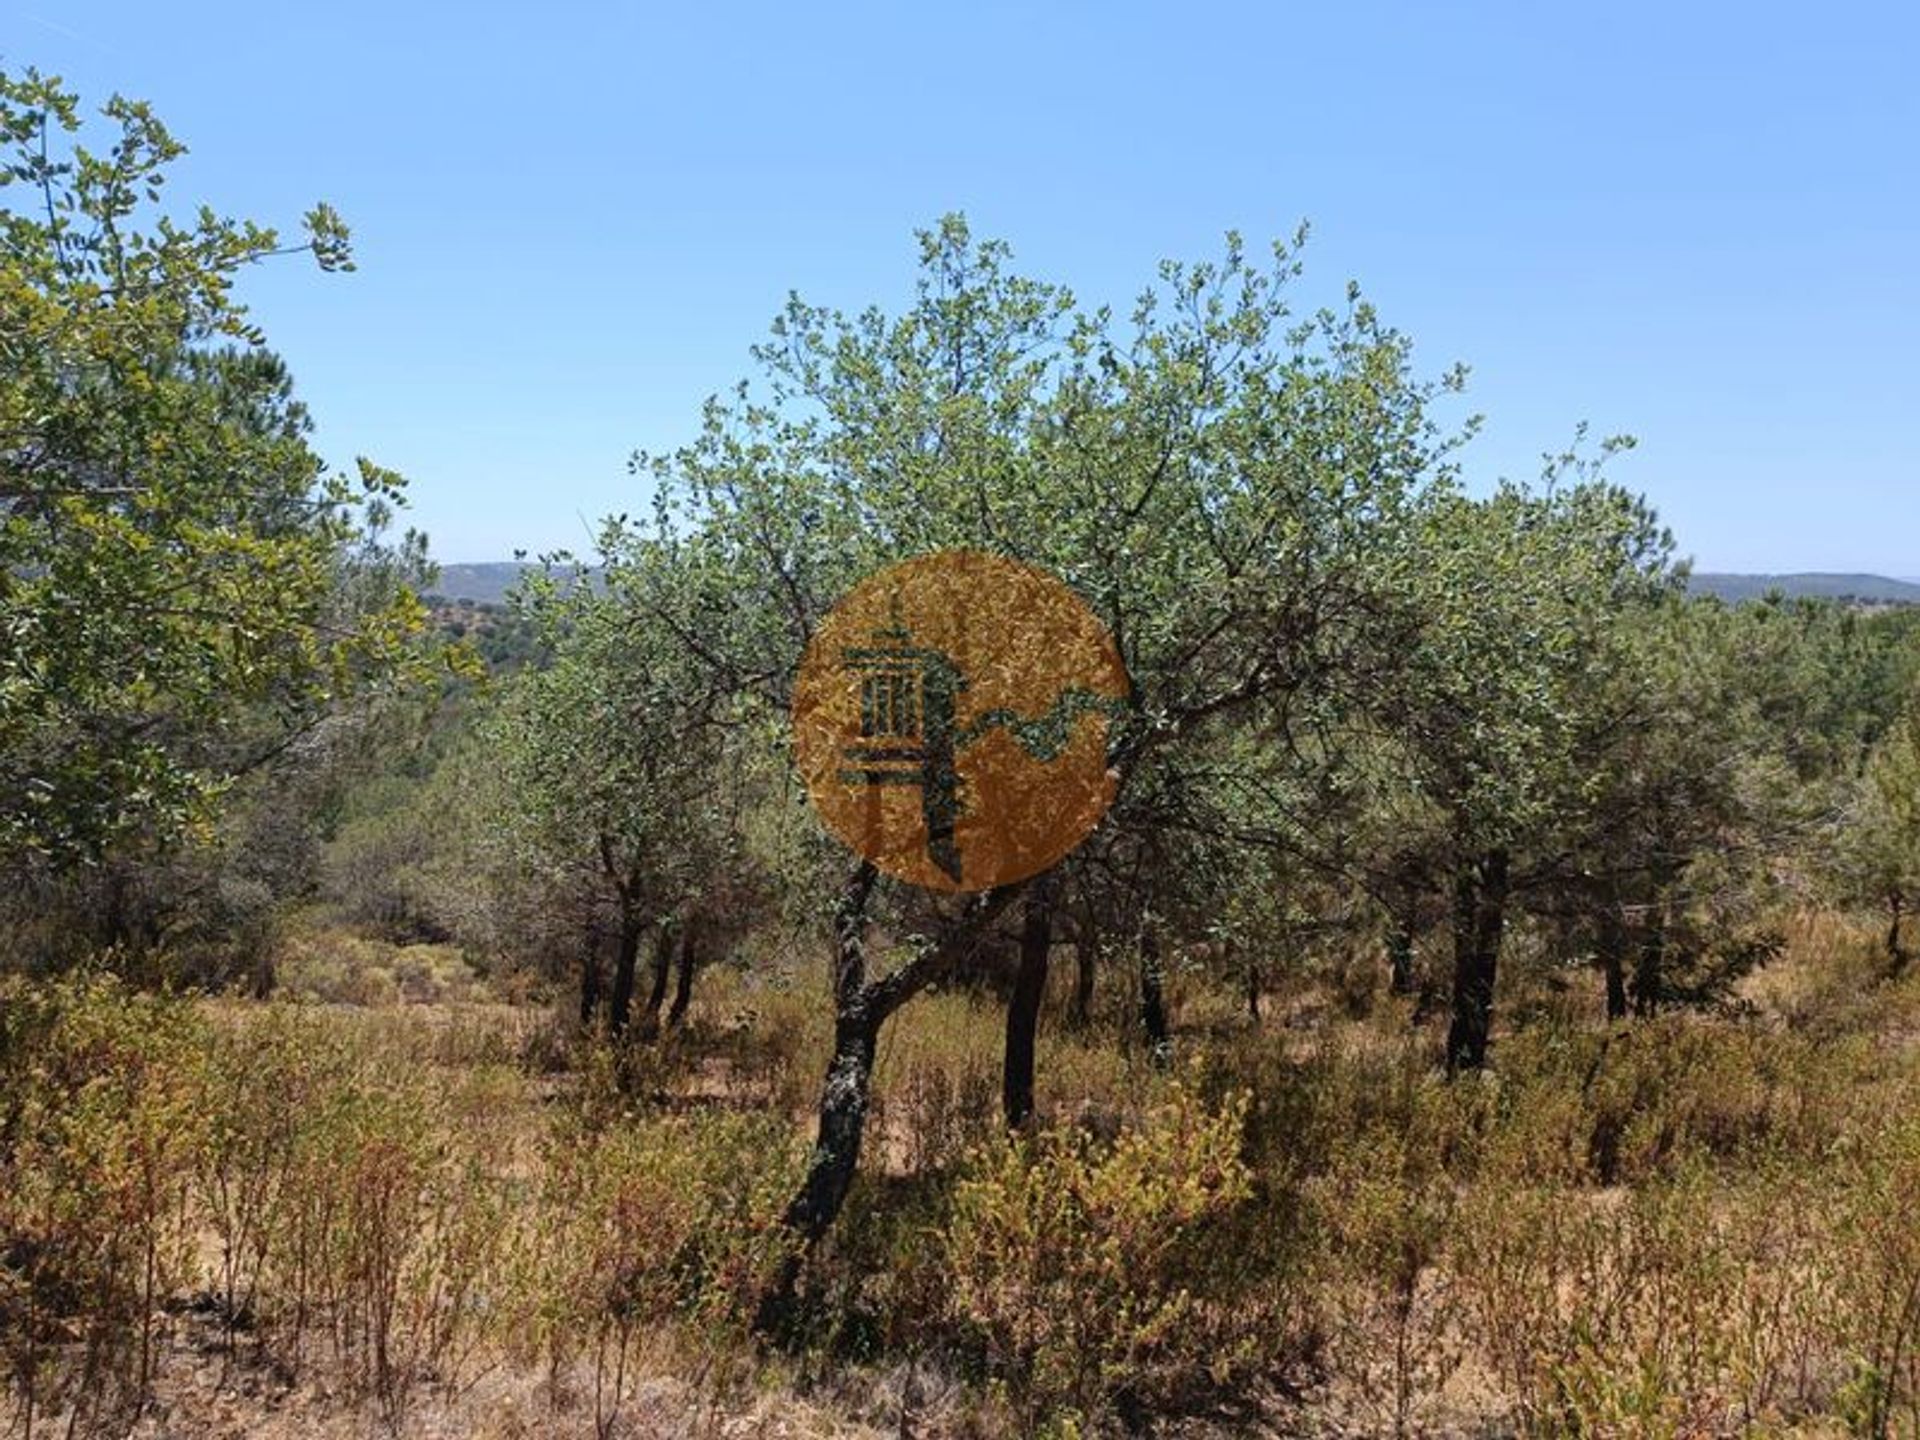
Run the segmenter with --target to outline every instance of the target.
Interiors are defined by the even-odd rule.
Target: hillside
[[[1879,604],[1920,604],[1920,583],[1872,575],[1807,572],[1776,575],[1702,572],[1690,577],[1693,589],[1735,603],[1758,598],[1776,589],[1791,597],[1846,599]],[[501,602],[528,564],[515,561],[442,564],[436,594],[451,600],[462,600],[480,604]]]
[[[524,572],[539,570],[537,563],[517,561],[443,564],[439,566],[439,578],[431,592],[432,596],[448,601],[467,602],[476,605],[501,604]]]
[[[440,564],[438,581],[433,593],[448,600],[467,601],[477,604],[500,603],[528,565],[518,561]]]
[[[1697,573],[1690,578],[1693,589],[1736,603],[1757,598],[1776,590],[1788,596],[1838,599],[1877,604],[1920,604],[1920,584],[1876,575],[1807,572],[1774,575],[1721,573]]]

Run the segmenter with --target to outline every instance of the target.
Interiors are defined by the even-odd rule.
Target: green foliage
[[[232,291],[237,272],[270,256],[305,250],[325,269],[351,268],[344,225],[324,204],[307,215],[305,243],[286,247],[274,231],[201,209],[184,225],[157,207],[169,166],[184,150],[145,105],[115,97],[102,110],[115,133],[104,153],[81,144],[78,101],[56,81],[32,72],[0,75],[0,181],[13,203],[0,218],[0,609],[0,858],[65,867],[131,844],[163,844],[203,826],[229,777],[266,757],[338,695],[392,675],[413,653],[425,614],[406,581],[422,564],[421,542],[411,535],[397,556],[374,548],[402,482],[365,460],[355,478],[327,474],[308,443],[309,418]]]
[[[701,694],[689,692],[678,649],[658,628],[641,623],[582,584],[567,588],[537,584],[526,603],[555,650],[551,664],[521,676],[506,699],[494,729],[494,742],[509,780],[511,800],[536,855],[566,871],[583,872],[614,894],[670,911],[704,882],[703,862],[712,859],[711,820],[716,802],[719,727],[727,717],[700,713]]]
[[[1118,1400],[1165,1403],[1241,1376],[1271,1359],[1288,1342],[1262,1289],[1273,1280],[1247,1248],[1256,1236],[1246,1219],[1254,1180],[1239,1155],[1245,1096],[1212,1113],[1190,1092],[1178,1090],[1109,1146],[1076,1131],[1053,1131],[1031,1140],[1008,1140],[982,1156],[956,1189],[945,1241],[952,1311],[1029,1418],[1065,1409],[1101,1414]]]
[[[1126,319],[1078,303],[1066,288],[1016,274],[1006,245],[976,238],[959,216],[923,233],[915,299],[899,313],[844,314],[793,299],[756,354],[764,380],[709,404],[700,438],[672,454],[640,459],[659,495],[654,521],[615,534],[609,584],[638,616],[674,635],[716,686],[780,707],[805,643],[824,612],[852,584],[885,563],[948,545],[980,548],[1048,568],[1073,587],[1115,636],[1135,691],[1110,747],[1123,789],[1105,836],[1164,834],[1179,821],[1206,736],[1268,702],[1308,712],[1328,702],[1398,550],[1416,495],[1448,472],[1453,444],[1426,414],[1432,397],[1462,383],[1457,373],[1432,384],[1413,375],[1409,345],[1352,289],[1344,308],[1294,316],[1288,291],[1299,270],[1295,247],[1278,244],[1264,261],[1231,235],[1219,260],[1165,265]]]
[[[1548,484],[1539,494],[1507,485],[1485,502],[1442,493],[1428,509],[1407,596],[1418,635],[1390,695],[1392,732],[1410,762],[1412,785],[1444,814],[1449,839],[1469,856],[1487,848],[1522,846],[1547,827],[1576,816],[1594,779],[1587,736],[1605,723],[1596,713],[1606,679],[1620,662],[1617,635],[1630,608],[1649,605],[1672,583],[1666,570],[1668,541],[1643,503],[1618,488],[1589,479],[1565,488]]]
[[[1887,947],[1896,970],[1907,963],[1900,922],[1906,913],[1920,908],[1920,690],[1901,721],[1882,738],[1869,755],[1862,776],[1854,783],[1846,823],[1834,844],[1838,867],[1850,895],[1883,908],[1892,918]]]

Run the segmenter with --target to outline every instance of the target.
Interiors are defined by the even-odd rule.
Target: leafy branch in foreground
[[[352,477],[330,471],[309,444],[310,422],[285,370],[232,292],[237,271],[272,257],[307,252],[326,271],[352,268],[347,228],[327,205],[309,211],[303,242],[202,207],[183,223],[160,208],[169,165],[185,151],[144,104],[115,97],[101,111],[114,130],[103,152],[84,145],[78,101],[58,81],[30,71],[0,79],[0,419],[0,859],[56,871],[99,861],[115,845],[165,845],[203,826],[230,777],[266,760],[347,692],[388,682],[419,661],[426,614],[412,587],[425,575],[424,539],[410,533],[397,549],[379,543],[404,482],[364,459]]]

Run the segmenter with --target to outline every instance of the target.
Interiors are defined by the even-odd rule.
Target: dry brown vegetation
[[[1879,983],[1873,936],[1812,916],[1729,1008],[1605,1029],[1585,980],[1533,971],[1533,1022],[1502,1040],[1493,1072],[1447,1083],[1437,1040],[1384,997],[1357,1019],[1307,977],[1254,1027],[1196,974],[1177,987],[1181,1055],[1164,1073],[1125,1041],[1122,1016],[1043,1032],[1043,1124],[1017,1142],[1002,1134],[996,1087],[1001,1008],[987,997],[941,993],[906,1011],[882,1045],[869,1165],[840,1228],[802,1270],[800,1339],[781,1348],[752,1338],[753,1302],[787,1254],[778,1216],[806,1155],[807,1102],[831,1043],[810,971],[713,974],[686,1033],[619,1051],[574,1041],[546,1010],[390,974],[447,975],[434,956],[309,935],[285,966],[291,993],[323,994],[328,975],[360,1001],[185,1001],[140,996],[107,979],[11,986],[5,1005],[0,1310],[12,1434],[1083,1435],[1138,1427],[1169,1434],[1901,1434],[1920,1424],[1920,1054],[1920,981]]]

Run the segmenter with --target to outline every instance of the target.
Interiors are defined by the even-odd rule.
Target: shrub
[[[540,1295],[530,1338],[545,1355],[556,1387],[575,1358],[586,1354],[593,1368],[596,1420],[603,1434],[611,1430],[626,1396],[637,1346],[675,1324],[739,1337],[751,1320],[754,1304],[788,1253],[789,1239],[779,1223],[782,1206],[799,1173],[791,1131],[782,1123],[723,1114],[695,1114],[558,1130],[549,1149],[539,1240]]]
[[[1809,1409],[1819,1387],[1816,1370],[1831,1320],[1832,1273],[1821,1219],[1827,1197],[1784,1171],[1732,1188],[1697,1161],[1631,1191],[1573,1194],[1544,1187],[1486,1187],[1462,1207],[1454,1264],[1466,1292],[1475,1335],[1527,1433],[1683,1435],[1733,1432]]]
[[[1909,1108],[1884,1127],[1855,1137],[1840,1160],[1842,1182],[1834,1205],[1835,1251],[1833,1271],[1841,1293],[1839,1335],[1849,1373],[1838,1399],[1840,1411],[1858,1433],[1869,1436],[1920,1434],[1920,1219],[1913,1206],[1920,1191],[1920,1121]]]
[[[1071,1129],[1003,1141],[976,1156],[970,1174],[957,1185],[945,1247],[952,1315],[993,1375],[1002,1380],[1029,1425],[1058,1412],[1098,1413],[1114,1405],[1178,1401],[1249,1374],[1288,1339],[1274,1319],[1275,1275],[1261,1261],[1252,1176],[1239,1154],[1248,1098],[1242,1093],[1211,1113],[1183,1086],[1109,1146]]]
[[[34,1413],[69,1406],[69,1432],[87,1433],[110,1424],[145,1401],[158,1359],[155,1319],[162,1301],[186,1282],[192,1258],[191,1178],[206,1135],[200,1102],[204,1035],[191,1008],[174,999],[135,996],[110,979],[72,979],[44,986],[0,981],[0,1331],[30,1431]]]
[[[213,1126],[199,1185],[206,1222],[221,1247],[213,1294],[230,1332],[244,1322],[291,1368],[303,1363],[310,1337],[320,1335],[351,1392],[374,1399],[391,1420],[400,1416],[419,1380],[430,1375],[453,1390],[488,1317],[512,1299],[512,1245],[498,1127],[477,1124],[519,1084],[514,1072],[484,1064],[445,1079],[418,1060],[433,1054],[418,1034],[278,1004],[234,1019],[213,1051],[207,1110]]]
[[[1407,1064],[1380,1089],[1378,1113],[1335,1146],[1325,1170],[1305,1185],[1314,1229],[1323,1244],[1324,1299],[1334,1319],[1331,1357],[1379,1428],[1398,1436],[1417,1432],[1425,1410],[1461,1362],[1458,1289],[1446,1269],[1461,1189],[1450,1169],[1469,1142],[1466,1131],[1476,1112],[1461,1090]]]

